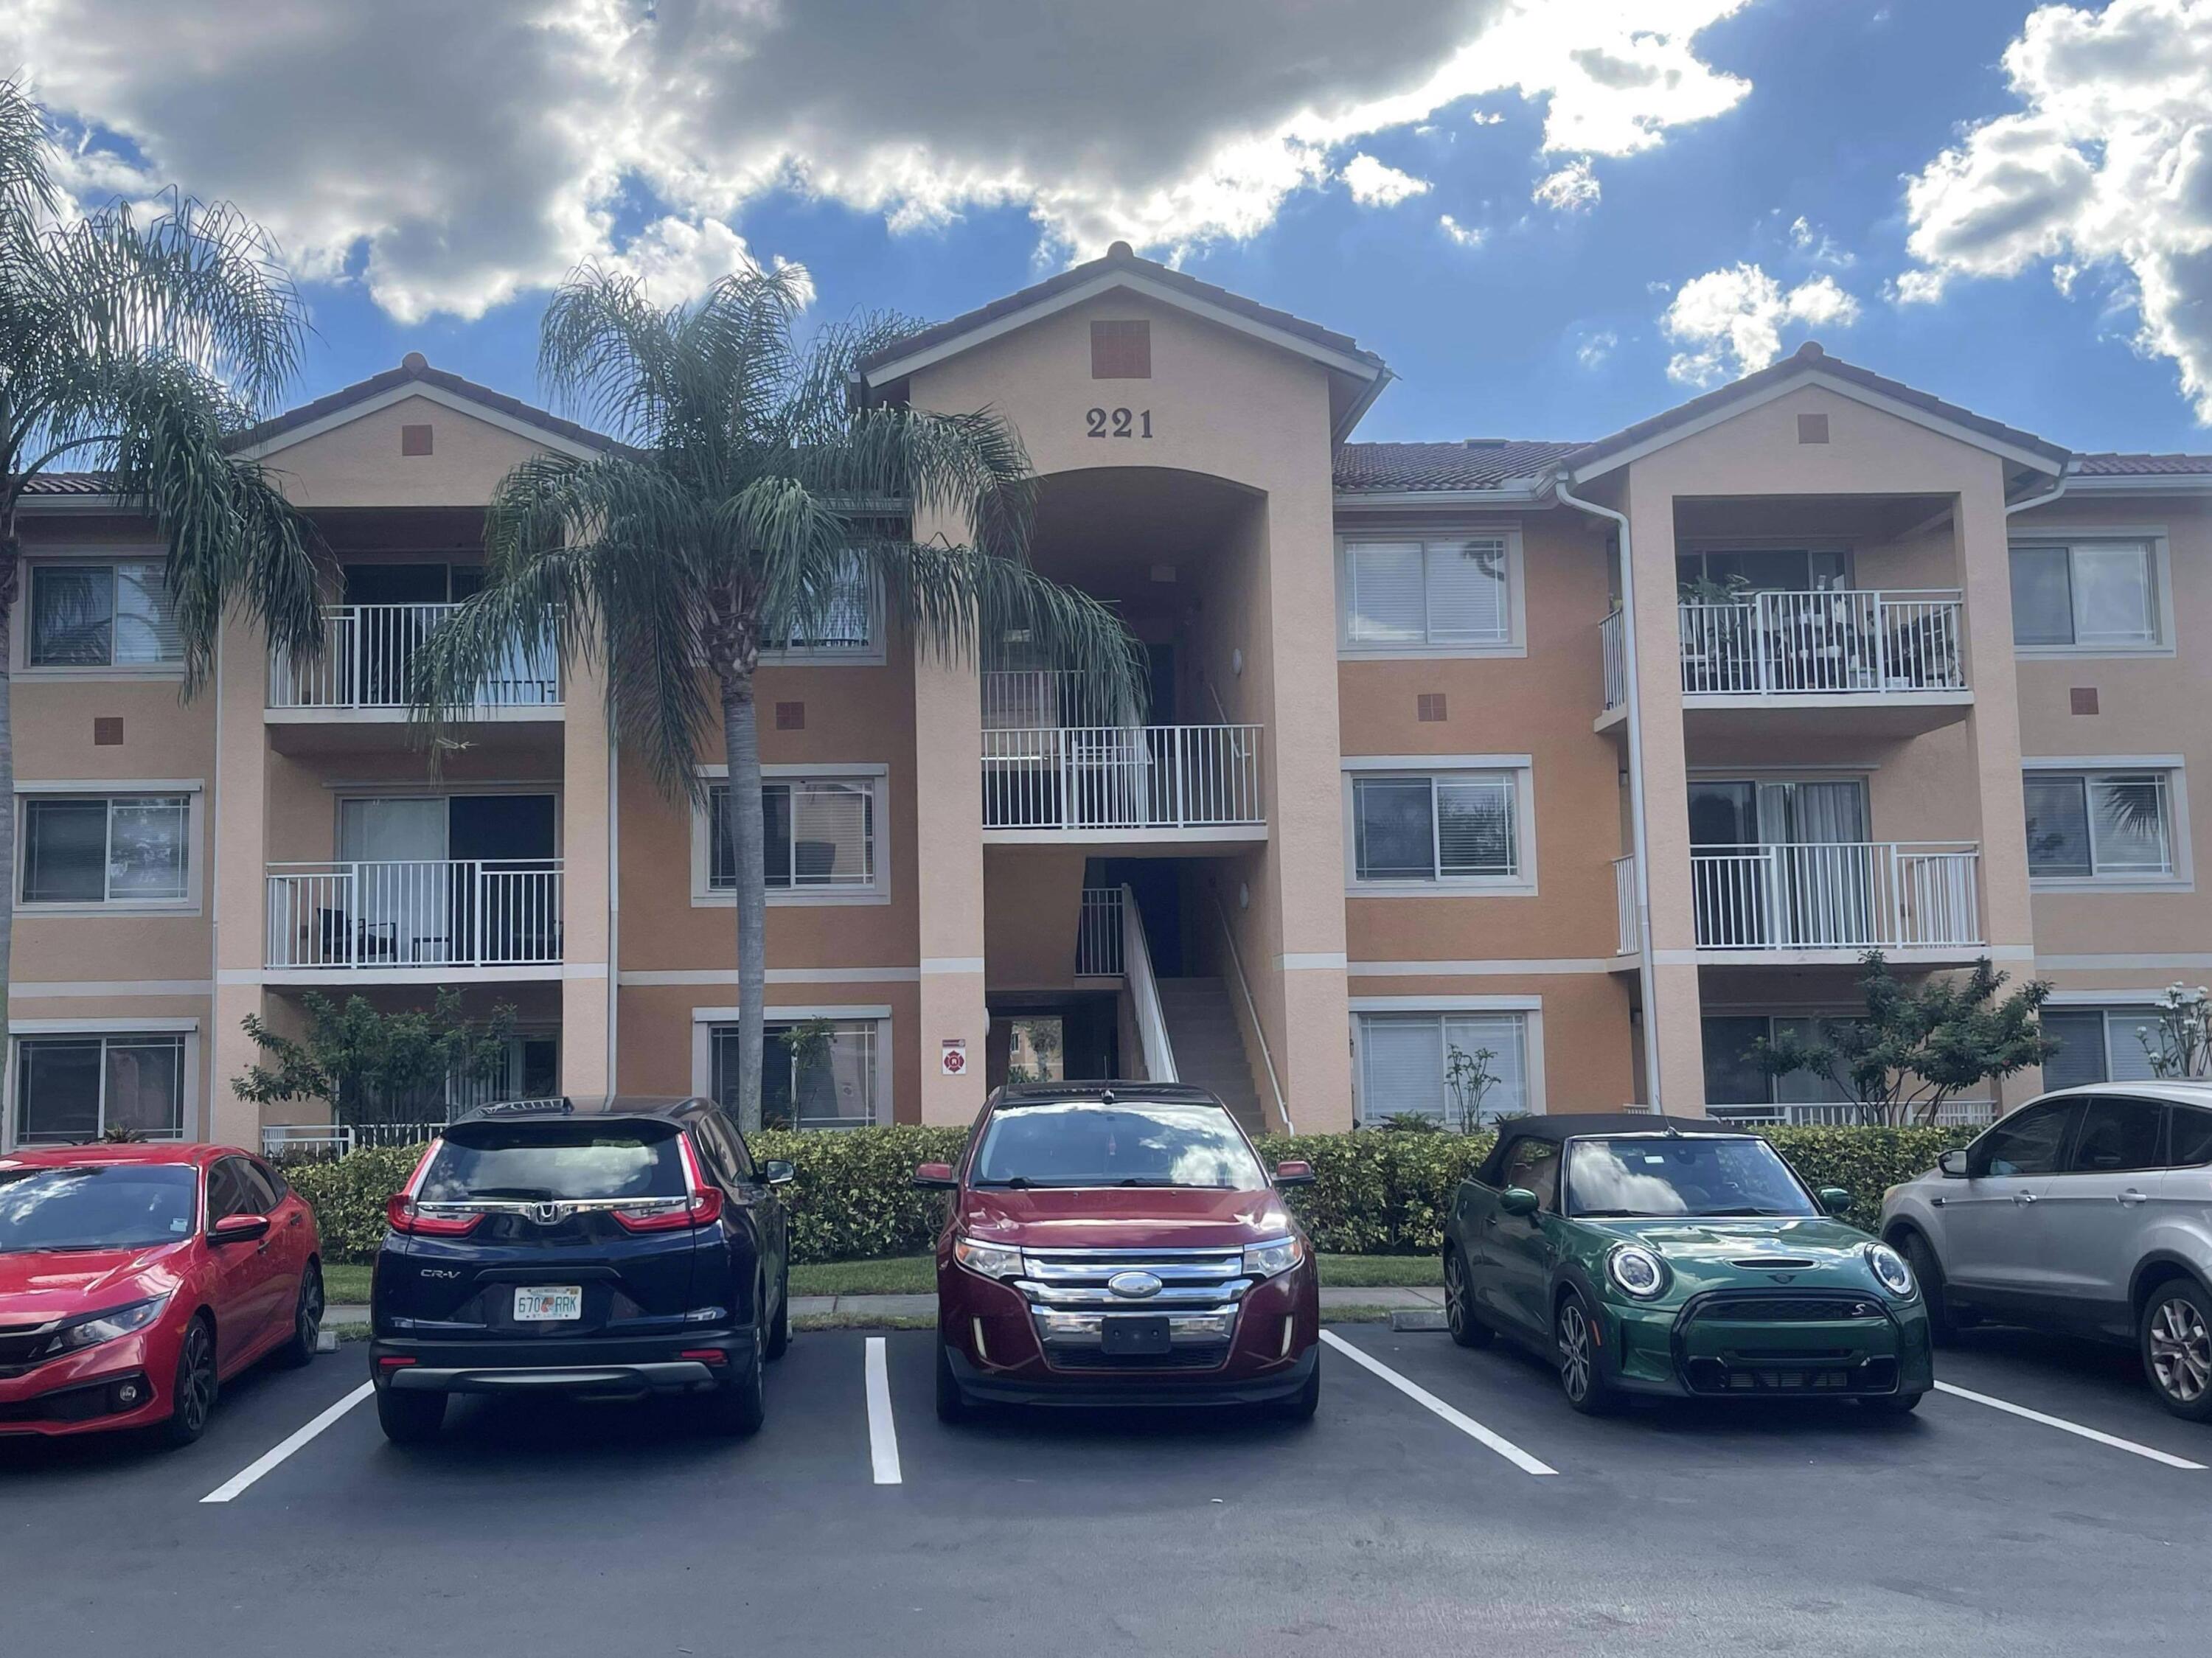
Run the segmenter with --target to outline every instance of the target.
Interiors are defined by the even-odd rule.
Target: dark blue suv
[[[392,1198],[373,1279],[371,1369],[383,1431],[396,1442],[426,1441],[441,1428],[448,1397],[455,1393],[550,1393],[594,1397],[692,1396],[714,1428],[738,1435],[756,1431],[763,1419],[763,1368],[789,1344],[787,1213],[775,1189],[793,1178],[788,1163],[756,1163],[734,1123],[710,1100],[617,1098],[534,1100],[485,1106],[454,1123],[428,1147],[404,1191]]]

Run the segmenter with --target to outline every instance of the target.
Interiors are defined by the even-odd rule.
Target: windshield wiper
[[[1696,1218],[1733,1218],[1761,1217],[1790,1218],[1795,1212],[1747,1206],[1698,1212]]]
[[[1027,1189],[1037,1184],[1026,1176],[1016,1175],[1009,1177],[989,1179],[978,1179],[971,1183],[979,1187]]]

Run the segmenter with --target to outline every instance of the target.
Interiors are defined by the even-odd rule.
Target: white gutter
[[[2018,513],[2050,503],[2067,493],[2069,485],[2077,475],[2078,459],[2069,459],[2062,470],[2055,484],[2047,491],[2004,506],[2004,515],[2008,518]]]
[[[1567,472],[1557,473],[1553,490],[1561,502],[1613,523],[1618,531],[1622,594],[1623,625],[1622,630],[1632,850],[1635,859],[1638,941],[1638,972],[1643,1005],[1643,1045],[1648,1102],[1655,1112],[1663,1113],[1650,899],[1650,878],[1637,641],[1638,635],[1632,549],[1629,520],[1625,513],[1574,495]]]

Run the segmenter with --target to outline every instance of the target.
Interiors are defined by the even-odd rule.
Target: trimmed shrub
[[[943,1220],[945,1196],[911,1187],[912,1171],[922,1161],[957,1162],[966,1143],[966,1128],[899,1126],[830,1133],[764,1132],[751,1140],[757,1158],[789,1160],[799,1173],[783,1194],[791,1212],[791,1260],[805,1263],[926,1253]],[[1316,1183],[1290,1192],[1288,1199],[1322,1253],[1355,1254],[1423,1254],[1437,1251],[1455,1188],[1488,1153],[1495,1134],[1363,1133],[1261,1137],[1258,1149],[1267,1163],[1302,1158],[1314,1166]],[[1909,1127],[1772,1127],[1760,1129],[1811,1187],[1841,1186],[1854,1193],[1849,1220],[1872,1230],[1885,1188],[1933,1167],[1941,1151],[1971,1139],[1972,1130]],[[413,1147],[361,1150],[337,1161],[289,1165],[285,1173],[318,1214],[328,1260],[368,1260],[382,1238],[386,1200],[404,1183],[421,1152]]]

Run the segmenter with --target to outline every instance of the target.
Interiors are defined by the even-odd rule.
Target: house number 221
[[[1109,410],[1100,407],[1092,407],[1086,413],[1087,435],[1092,438],[1148,439],[1152,437],[1152,412],[1149,409],[1137,411],[1123,407]]]

